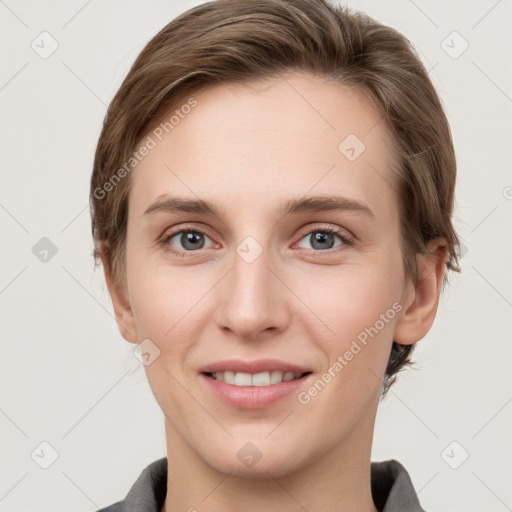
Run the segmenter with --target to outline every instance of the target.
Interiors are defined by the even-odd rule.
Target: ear
[[[431,254],[417,254],[418,276],[418,282],[415,287],[410,281],[405,292],[403,301],[404,309],[396,324],[393,340],[398,344],[410,345],[422,339],[429,331],[434,321],[442,288],[444,275],[446,267],[446,260],[447,252],[445,239],[437,238],[430,241],[428,247]]]
[[[136,328],[127,292],[126,279],[122,285],[117,280],[111,265],[111,260],[108,256],[108,248],[106,242],[100,242],[99,247],[100,256],[108,289],[110,294],[115,314],[116,322],[119,330],[124,339],[131,343],[138,344],[138,340]]]

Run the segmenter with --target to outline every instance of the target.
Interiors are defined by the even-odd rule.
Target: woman
[[[165,418],[167,456],[146,467],[124,500],[102,511],[214,511],[247,510],[369,511],[422,510],[406,469],[397,460],[370,462],[376,408],[409,360],[414,344],[430,331],[448,270],[457,270],[457,236],[452,225],[456,165],[449,126],[436,92],[415,51],[401,34],[360,13],[329,5],[325,0],[218,0],[190,9],[163,28],[143,49],[110,105],[98,143],[91,183],[92,222],[96,256],[102,263],[120,331],[126,340],[139,346],[148,381]]]

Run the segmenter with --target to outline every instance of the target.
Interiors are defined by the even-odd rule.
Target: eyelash
[[[179,234],[191,232],[207,236],[208,234],[194,226],[186,226],[170,233],[167,233],[158,241],[164,250],[179,257],[193,257],[198,251],[179,251],[173,248],[169,243],[170,240]],[[301,231],[299,241],[315,232],[328,233],[338,236],[343,243],[341,246],[352,245],[354,241],[353,237],[340,229],[329,226],[316,226],[312,229]],[[337,250],[333,249],[323,250],[323,251],[312,249],[310,250],[317,256],[321,253],[326,253],[331,256]]]

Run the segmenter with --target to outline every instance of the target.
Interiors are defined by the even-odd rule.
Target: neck
[[[275,471],[271,469],[252,477],[236,475],[232,472],[219,471],[212,463],[208,464],[197,455],[175,429],[173,424],[166,419],[166,432],[168,467],[167,496],[161,512],[172,512],[180,510],[194,512],[239,512],[242,503],[245,512],[290,512],[300,510],[311,512],[378,512],[373,501],[371,491],[371,448],[377,403],[371,403],[368,412],[336,446],[322,446],[322,433],[313,434],[305,442],[318,444],[317,458],[292,471]]]

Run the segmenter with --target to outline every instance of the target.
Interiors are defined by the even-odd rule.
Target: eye
[[[209,247],[205,245],[207,239],[211,241],[210,247],[214,247],[217,245],[203,231],[195,227],[183,227],[181,229],[165,234],[159,242],[164,250],[178,256],[183,257],[194,256],[194,252],[202,250]],[[304,230],[301,234],[302,235],[301,242],[305,241],[310,243],[313,252],[325,252],[337,247],[341,247],[353,244],[353,236],[344,230],[330,226],[317,226],[313,229]],[[336,237],[340,241],[336,246]],[[301,248],[308,249],[308,247],[300,246]]]
[[[205,248],[205,239],[210,239],[203,231],[196,229],[183,228],[181,229],[170,233],[166,233],[160,242],[164,249],[176,255],[186,257],[187,255],[182,253],[191,253]],[[213,247],[215,244],[211,243]]]
[[[351,236],[346,232],[340,229],[329,226],[318,226],[313,229],[309,229],[305,234],[301,233],[303,236],[301,240],[305,240],[310,243],[314,251],[324,251],[345,245],[350,245],[353,241]],[[340,242],[338,245],[334,245],[337,237]],[[309,247],[301,247],[307,249]]]

